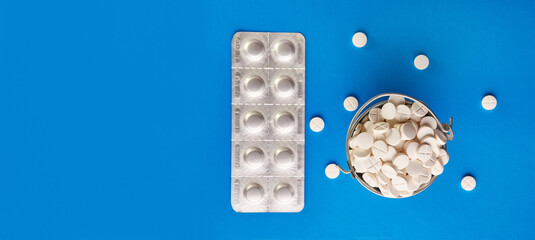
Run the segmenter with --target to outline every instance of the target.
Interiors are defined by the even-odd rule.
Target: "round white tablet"
[[[493,110],[497,105],[497,99],[492,95],[487,95],[485,96],[484,96],[481,103],[484,109],[489,110]]]
[[[381,114],[384,119],[389,120],[394,119],[396,115],[396,106],[393,104],[388,102],[384,104],[381,109]]]
[[[412,123],[408,122],[401,125],[399,129],[400,129],[401,138],[404,140],[410,140],[417,136],[415,135],[417,134],[416,129]]]
[[[381,170],[382,164],[382,162],[378,157],[372,156],[371,156],[363,161],[365,170],[368,172],[372,173],[376,173]]]
[[[372,146],[372,154],[375,156],[379,158],[382,158],[386,156],[388,151],[388,147],[386,143],[384,141],[380,140],[379,141],[375,141]]]
[[[381,109],[377,108],[371,108],[368,115],[370,121],[375,123],[376,122],[382,122],[384,119],[381,114]]]
[[[411,141],[407,143],[405,150],[406,153],[410,159],[416,159],[418,151],[419,144],[420,143]]]
[[[374,124],[373,125],[372,130],[373,128],[373,133],[378,134],[382,134],[386,133],[389,129],[390,127],[388,123],[384,122],[378,122]]]
[[[377,171],[376,177],[379,184],[380,185],[385,185],[389,183],[390,181],[390,179],[384,175],[380,170],[378,173]]]
[[[436,161],[434,166],[431,169],[431,173],[434,175],[438,175],[442,174],[444,168],[443,167],[443,163],[442,165],[441,161]]]
[[[392,103],[397,106],[400,105],[404,105],[405,103],[405,98],[399,95],[393,95],[388,98],[388,102]]]
[[[409,158],[406,154],[402,153],[398,153],[393,159],[392,162],[397,169],[404,169],[408,166],[409,162]]]
[[[358,101],[355,97],[351,96],[348,96],[344,101],[344,108],[348,111],[355,111],[357,109],[358,105]]]
[[[435,137],[436,136],[426,136],[420,140],[420,144],[429,144],[427,145],[431,146],[433,152],[437,157],[439,154],[439,149],[437,141]]]
[[[431,168],[436,164],[437,160],[435,156],[433,154],[427,161],[423,162],[424,167],[427,168]]]
[[[390,145],[393,146],[397,145],[401,141],[401,137],[400,133],[398,129],[392,128],[387,131],[385,138],[386,138],[386,142]]]
[[[359,159],[353,159],[352,163],[354,167],[356,172],[361,173],[367,172],[366,171],[364,164],[364,161],[366,160],[362,159],[363,160]]]
[[[375,187],[379,186],[376,184],[378,183],[375,174],[366,172],[366,173],[363,174],[362,177],[366,183],[368,183],[371,187]]]
[[[464,177],[463,178],[461,181],[461,185],[464,190],[468,191],[472,191],[476,186],[476,181],[472,176],[468,176],[468,175]]]
[[[397,175],[399,176],[394,176],[392,179],[392,185],[396,190],[401,191],[407,190],[408,184],[405,178],[401,176]]]
[[[330,164],[326,166],[325,170],[325,174],[328,178],[333,179],[338,177],[340,172],[339,168],[335,165],[337,164]]]
[[[446,150],[442,149],[440,149],[439,152],[439,154],[437,158],[441,161],[443,165],[446,165],[449,161],[449,155]]]
[[[410,119],[412,113],[409,107],[403,104],[404,105],[398,105],[396,108],[396,115],[395,119],[400,122],[404,122]]]
[[[389,163],[386,163],[382,165],[381,170],[382,173],[389,178],[392,178],[397,175],[397,170],[393,165]]]
[[[411,106],[411,110],[412,114],[416,116],[417,117],[421,118],[425,116],[428,112],[427,108],[422,104],[418,102],[414,102]],[[420,120],[419,118],[418,121]]]
[[[354,149],[353,150],[353,154],[354,158],[359,160],[363,160],[367,158],[371,155],[371,153],[370,149],[366,149],[356,148]]]
[[[363,124],[364,131],[369,133],[373,133],[373,124],[375,124],[371,121],[368,121]],[[362,130],[361,131],[362,133]]]
[[[447,140],[445,133],[444,133],[438,129],[436,130],[435,131],[435,137],[436,139],[438,144],[442,146],[442,145],[446,144]]]
[[[435,133],[433,129],[427,126],[423,126],[419,128],[417,134],[417,138],[420,140],[427,136],[434,136]]]
[[[388,184],[388,189],[391,194],[390,198],[391,197],[398,197],[400,195],[399,190],[396,189],[393,185],[394,184]]]
[[[264,191],[262,187],[259,185],[255,183],[250,183],[245,187],[243,195],[249,202],[254,203],[258,202],[262,199],[264,195]]]
[[[317,132],[319,132],[323,130],[325,124],[323,119],[319,117],[315,117],[311,119],[309,124],[312,131]]]
[[[421,161],[417,160],[409,160],[409,163],[407,167],[406,166],[406,170],[409,175],[416,176],[420,175],[423,171],[423,169],[424,169]]]
[[[429,182],[430,181],[432,176],[431,174],[431,170],[427,169],[424,168],[422,172],[418,175],[417,176],[413,176],[413,180],[414,180],[420,184],[424,184]]]
[[[429,64],[429,60],[428,57],[422,54],[417,56],[416,57],[414,60],[414,65],[417,69],[422,70],[426,69],[427,68]]]
[[[367,36],[362,32],[358,32],[354,34],[352,40],[353,43],[356,47],[361,48],[365,46],[367,42]]]
[[[421,184],[417,183],[411,175],[407,175],[406,178],[408,185],[407,190],[410,191],[415,191],[419,189],[420,185]]]
[[[397,154],[397,150],[393,147],[392,146],[388,146],[387,154],[381,159],[386,162],[391,161],[392,161],[396,154]]]
[[[274,195],[276,199],[282,202],[286,202],[290,201],[293,197],[294,193],[293,190],[290,185],[286,184],[279,184],[275,189]]]
[[[373,139],[374,141],[372,134],[365,132],[364,132],[357,135],[356,142],[356,146],[359,148],[363,149],[367,149],[371,148],[373,144]]]
[[[428,161],[431,157],[433,153],[431,146],[427,144],[420,144],[417,150],[417,158],[423,162],[424,162]]]
[[[437,127],[437,122],[433,117],[429,116],[426,116],[422,118],[420,122],[420,126],[427,126],[433,129],[434,131]]]

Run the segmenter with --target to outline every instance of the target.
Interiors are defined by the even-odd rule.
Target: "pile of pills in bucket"
[[[433,175],[440,175],[443,171],[444,166],[449,162],[449,154],[442,148],[447,142],[446,136],[437,127],[437,122],[432,116],[428,116],[428,109],[420,103],[406,104],[404,98],[400,96],[391,96],[381,108],[372,108],[357,127],[349,141],[351,162],[356,172],[362,173],[362,178],[371,187],[378,188],[385,197],[409,197],[422,186],[430,182]]]

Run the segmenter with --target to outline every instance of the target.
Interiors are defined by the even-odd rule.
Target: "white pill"
[[[411,107],[411,111],[413,114],[414,115],[420,118],[424,117],[428,112],[427,108],[422,104],[418,102],[414,102]]]
[[[399,190],[396,189],[392,184],[388,184],[388,189],[391,194],[390,198],[391,197],[398,197],[400,194]]]
[[[441,161],[436,161],[434,166],[431,168],[431,172],[432,174],[437,176],[441,174],[442,174],[444,168],[443,167],[443,163],[442,165]]]
[[[386,143],[384,141],[380,140],[379,141],[375,141],[372,146],[372,154],[377,157],[380,158],[385,157],[388,151],[388,147]]]
[[[396,106],[393,104],[388,102],[383,105],[381,109],[381,114],[384,119],[390,120],[395,118],[396,114]]]
[[[389,145],[393,146],[397,145],[401,141],[401,137],[400,133],[398,129],[392,128],[393,129],[389,129],[386,133],[386,137],[385,135],[386,141]]]
[[[379,184],[380,185],[385,185],[389,183],[390,183],[390,179],[386,176],[380,171],[377,174],[376,172],[376,177]]]
[[[338,177],[340,172],[339,168],[335,165],[337,164],[330,164],[326,166],[325,170],[325,174],[328,178],[333,179]]]
[[[356,148],[354,149],[353,150],[353,154],[354,158],[359,160],[363,160],[367,158],[371,155],[371,150],[369,149],[364,149]]]
[[[244,196],[248,201],[252,203],[256,203],[260,201],[263,197],[264,196],[264,192],[263,188],[259,185],[254,183],[251,183],[247,185],[244,190]]]
[[[388,146],[387,154],[381,159],[386,162],[391,161],[392,161],[396,154],[397,154],[397,150],[393,147],[392,146]]]
[[[409,140],[414,139],[415,136],[416,138],[417,131],[416,133],[416,129],[412,123],[408,122],[401,125],[399,129],[400,129],[401,138],[404,140]]]
[[[438,128],[436,131],[435,129],[435,137],[437,141],[438,144],[442,146],[442,145],[446,144],[447,140],[445,133],[441,132]]]
[[[392,162],[397,169],[404,169],[408,166],[409,162],[409,158],[406,154],[402,153],[398,153],[393,159]]]
[[[375,175],[376,174],[366,172],[366,173],[363,174],[362,177],[366,183],[367,183],[372,187],[377,187],[378,185],[378,181]]]
[[[389,129],[390,127],[388,123],[384,122],[378,122],[374,124],[373,125],[373,133],[378,134],[382,134],[386,133]]]
[[[403,147],[406,141],[405,140],[401,140],[397,145],[393,146],[397,151],[402,151],[403,149]]]
[[[394,176],[391,181],[393,183],[391,183],[394,188],[399,191],[402,191],[407,190],[408,184],[405,178],[401,176],[397,175],[399,176]]]
[[[380,185],[378,187],[380,190],[382,195],[386,197],[394,197],[390,191],[389,188],[390,183],[386,183],[388,184]]]
[[[409,142],[408,142],[405,149],[405,153],[408,155],[410,159],[416,159],[418,151],[419,144],[420,143],[411,141]]]
[[[378,157],[372,156],[370,157],[369,157],[363,161],[365,170],[368,172],[372,173],[376,173],[381,170],[382,164],[381,160]]]
[[[417,158],[423,162],[425,162],[430,159],[433,153],[431,146],[427,144],[420,144],[417,150]]]
[[[381,170],[382,173],[389,178],[392,178],[397,175],[397,170],[393,165],[389,163],[386,163],[382,165]]]
[[[423,169],[424,169],[421,161],[417,160],[409,160],[409,163],[407,167],[406,166],[406,171],[409,175],[416,176],[420,175],[423,171]]]
[[[413,113],[412,115],[411,113],[411,121],[413,121],[417,123],[420,122],[421,118],[421,117],[418,116]],[[417,124],[416,124],[417,126],[419,125]],[[411,110],[412,112],[412,109]]]
[[[429,60],[428,57],[422,54],[417,56],[416,56],[414,60],[414,66],[419,70],[423,70],[427,68],[429,64]]]
[[[419,128],[417,134],[417,138],[420,140],[427,136],[434,136],[435,133],[433,129],[427,126],[423,126]]]
[[[353,159],[352,163],[354,167],[356,172],[361,173],[367,172],[366,171],[364,161],[366,160],[362,159],[362,160],[357,159]]]
[[[350,147],[351,148],[353,149],[357,147],[357,140],[356,142],[357,137],[355,136],[354,136],[350,138],[348,142]]]
[[[377,108],[371,108],[368,115],[370,121],[375,123],[376,122],[380,122],[384,121],[384,119],[381,114],[381,109]]]
[[[409,191],[413,191],[413,192],[419,189],[420,185],[421,184],[417,183],[411,175],[408,175],[404,178],[406,178],[408,185],[407,190]]]
[[[463,178],[461,181],[461,185],[464,190],[468,191],[472,191],[476,186],[476,181],[472,176],[468,176],[468,175],[464,177]]]
[[[492,110],[496,108],[497,104],[497,99],[492,95],[488,95],[484,96],[481,103],[484,109],[488,110]]]
[[[422,118],[420,122],[420,126],[427,126],[433,129],[434,131],[437,127],[437,122],[433,117],[429,116],[426,116]]]
[[[355,111],[358,107],[358,101],[355,97],[351,96],[348,96],[344,101],[344,108],[348,111]]]
[[[396,108],[396,114],[395,119],[400,122],[404,122],[410,119],[412,113],[409,107],[405,105],[398,105]]]
[[[369,133],[373,133],[373,124],[375,124],[371,121],[368,121],[363,124],[364,130],[364,131]],[[362,133],[362,130],[361,131]]]
[[[404,191],[400,191],[400,196],[405,197],[409,197],[413,195],[414,193],[413,191],[405,190]]]
[[[436,164],[437,160],[435,156],[434,155],[430,157],[427,161],[423,162],[423,166],[426,168],[431,168]]]
[[[418,176],[413,176],[413,180],[419,183],[420,184],[424,184],[428,183],[431,179],[431,170],[427,169],[424,168],[420,175],[416,175]]]
[[[359,148],[364,149],[368,149],[372,147],[374,139],[373,138],[372,134],[365,132],[364,132],[357,135],[356,142],[356,146]]]
[[[354,131],[352,136],[354,136],[358,135],[361,131],[363,127],[363,125],[359,123],[359,125],[358,123]]]
[[[433,152],[437,157],[439,154],[439,149],[437,141],[435,137],[436,136],[426,136],[420,140],[420,144],[429,144],[427,145],[431,146]]]
[[[449,155],[446,150],[442,149],[439,150],[438,160],[440,160],[443,165],[446,165],[449,161]]]
[[[393,95],[388,98],[388,102],[392,103],[397,106],[400,105],[404,105],[405,103],[405,98],[399,95]]]
[[[367,36],[362,32],[358,32],[354,34],[352,40],[353,43],[356,47],[361,48],[365,46],[367,42]]]
[[[311,119],[309,124],[312,131],[317,132],[319,132],[323,130],[324,128],[324,120],[322,118],[318,117],[315,117]]]

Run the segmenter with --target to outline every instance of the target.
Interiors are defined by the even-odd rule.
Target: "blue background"
[[[88,1],[2,1],[0,5],[0,239],[407,239],[452,238],[526,239],[535,237],[535,189],[532,184],[535,161],[533,93],[535,89],[535,3],[531,1],[278,1]],[[231,40],[235,31],[291,31],[303,33],[306,39],[306,119],[319,115],[325,119],[326,127],[320,134],[306,130],[305,206],[302,212],[246,214],[233,212],[230,204]],[[453,116],[455,139],[448,146],[451,159],[444,172],[430,188],[415,197],[399,200],[384,199],[369,192],[347,174],[331,181],[324,176],[324,166],[333,161],[345,166],[345,134],[353,113],[345,111],[342,103],[346,96],[355,95],[361,103],[382,92],[401,92],[425,101],[444,123]],[[483,110],[479,101],[488,92],[498,97],[498,107],[492,111]],[[413,58],[422,52],[430,58],[430,68],[421,72],[413,67]],[[474,192],[463,191],[459,183],[464,174],[472,174],[478,181]],[[351,37],[357,31],[367,32],[368,43],[362,50],[352,46]]]

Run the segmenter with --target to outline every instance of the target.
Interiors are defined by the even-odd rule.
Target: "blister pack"
[[[298,33],[237,32],[232,39],[232,142],[231,205],[236,212],[300,212],[304,206],[304,117],[305,101],[304,97],[305,83],[305,40],[302,34]]]

